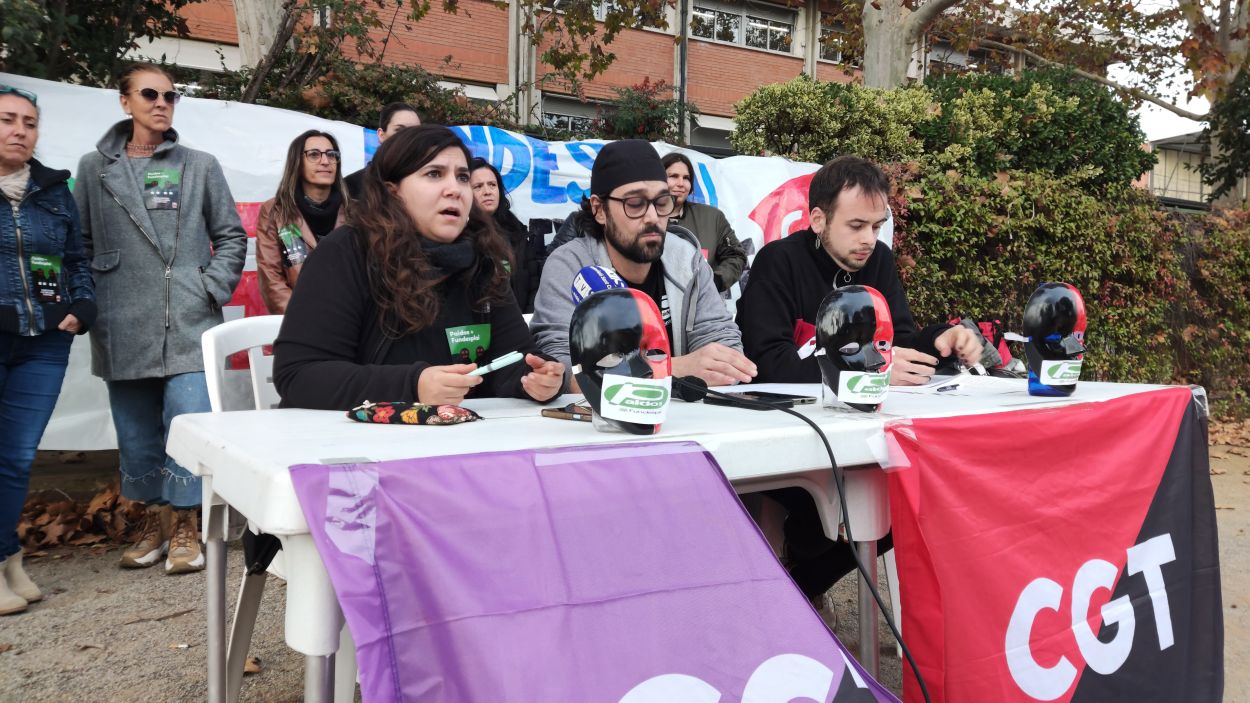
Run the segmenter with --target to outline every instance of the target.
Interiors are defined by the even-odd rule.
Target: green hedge
[[[940,108],[932,118],[916,125],[926,153],[947,167],[956,166],[965,172],[991,176],[1002,170],[1033,171],[1071,177],[1072,182],[1100,190],[1112,186],[1127,185],[1155,164],[1156,156],[1142,149],[1146,139],[1128,105],[1106,88],[1062,70],[1028,70],[1017,75],[963,74],[931,78],[926,85]]]
[[[1250,299],[1250,212],[1189,217],[1163,212],[1145,190],[1115,187],[1099,197],[1069,178],[1026,172],[1010,172],[989,178],[896,164],[890,170],[897,183],[892,203],[896,213],[895,251],[916,319],[928,322],[956,316],[1000,317],[1010,329],[1020,331],[1023,306],[1037,285],[1046,281],[1066,281],[1082,291],[1088,314],[1088,378],[1129,382],[1194,382],[1206,386],[1218,414],[1243,415],[1249,411],[1246,389],[1250,386]]]

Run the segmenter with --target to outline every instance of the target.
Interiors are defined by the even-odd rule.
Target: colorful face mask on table
[[[821,303],[816,318],[816,355],[823,377],[826,406],[833,406],[835,401],[865,412],[877,411],[886,396],[892,360],[893,327],[891,314],[883,296],[874,288],[856,285],[843,287],[830,292]]]
[[[1047,396],[1067,396],[1073,393],[1080,375],[1085,347],[1086,314],[1082,296],[1073,286],[1065,283],[1043,283],[1031,296],[1025,308],[1023,323],[1023,333],[1026,338],[1025,348],[1028,367],[1028,387],[1030,395]]]
[[[597,429],[643,435],[656,434],[665,418],[671,392],[670,348],[665,326],[653,300],[644,293],[631,289],[611,289],[594,293],[578,304],[570,320],[569,343],[574,375],[581,389],[594,411],[593,420]]]

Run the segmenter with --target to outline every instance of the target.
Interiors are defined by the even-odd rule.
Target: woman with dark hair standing
[[[341,171],[341,153],[334,135],[317,130],[308,130],[296,138],[289,147],[277,195],[263,204],[259,210],[256,241],[256,259],[260,291],[270,314],[283,314],[305,259],[321,239],[341,224],[350,209]]]
[[[539,355],[510,290],[506,246],[482,211],[473,207],[467,149],[458,137],[446,127],[424,126],[405,129],[382,145],[366,173],[362,198],[356,203],[346,225],[324,239],[305,264],[299,285],[292,295],[275,348],[274,380],[285,407],[346,410],[369,400],[458,405],[465,397],[514,397],[546,402],[562,390],[563,365]],[[480,363],[513,351],[525,352],[524,361],[481,376],[468,375]],[[461,351],[469,351],[469,362],[460,363]]]
[[[120,104],[129,117],[108,129],[93,151],[81,157],[74,191],[97,289],[100,315],[92,330],[93,372],[106,381],[120,451],[122,496],[148,504],[138,541],[122,553],[121,566],[133,568],[149,567],[165,556],[165,573],[187,573],[204,568],[197,526],[202,482],[165,454],[165,438],[174,415],[210,411],[201,350],[201,333],[223,321],[221,307],[229,301],[240,278],[246,250],[246,237],[221,167],[212,155],[182,146],[171,122],[179,97],[168,74],[152,64],[134,64],[120,76]]]
[[[533,312],[533,298],[536,293],[539,273],[533,264],[533,259],[528,250],[528,228],[511,211],[511,203],[503,187],[501,174],[493,165],[478,156],[470,160],[470,183],[476,205],[486,213],[492,216],[497,229],[510,246],[512,256],[510,261],[511,271],[511,283],[514,295],[523,312]]]
[[[43,595],[23,570],[21,545],[15,532],[27,492],[32,462],[61,390],[74,334],[84,334],[95,317],[93,284],[83,246],[77,210],[67,185],[70,171],[50,169],[32,157],[38,137],[40,115],[35,94],[0,83],[0,215],[0,486],[0,615],[22,612],[30,602],[39,601]]]

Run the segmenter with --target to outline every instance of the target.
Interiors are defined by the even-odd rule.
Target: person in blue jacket
[[[23,570],[21,546],[16,533],[36,450],[59,396],[74,335],[85,333],[96,315],[93,281],[85,254],[77,208],[68,187],[69,171],[49,169],[32,156],[38,137],[40,115],[35,93],[0,83],[0,259],[0,530],[0,615],[23,612],[30,602],[41,600],[43,595]]]

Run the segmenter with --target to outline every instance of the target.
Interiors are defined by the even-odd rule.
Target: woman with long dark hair
[[[518,397],[544,402],[558,395],[563,385],[563,365],[539,354],[510,289],[506,245],[482,210],[473,207],[467,147],[451,130],[436,125],[405,129],[382,144],[365,176],[363,193],[344,226],[323,239],[304,265],[300,283],[291,297],[275,348],[275,383],[286,407],[347,410],[367,400],[457,404],[467,397]],[[479,365],[513,351],[525,352],[524,361],[481,376],[468,375]]]
[[[80,159],[74,191],[97,291],[99,316],[91,332],[93,373],[105,380],[120,452],[121,495],[148,505],[137,542],[122,553],[121,566],[142,569],[163,560],[166,574],[190,573],[205,568],[197,529],[202,481],[165,454],[165,440],[171,420],[179,414],[210,411],[201,347],[202,333],[223,321],[222,306],[229,302],[241,275],[248,243],[221,166],[213,155],[183,146],[171,124],[180,97],[169,74],[155,65],[140,63],[127,68],[119,78],[119,102],[127,118],[109,127],[94,149]]]
[[[503,185],[502,176],[494,166],[480,157],[474,157],[470,162],[470,182],[476,206],[492,217],[497,229],[511,247],[511,283],[514,295],[523,312],[533,312],[533,298],[536,293],[539,274],[533,263],[534,258],[528,250],[528,228],[511,210],[511,204]]]
[[[67,185],[70,171],[49,169],[32,156],[38,139],[40,114],[35,93],[0,83],[0,357],[0,590],[0,615],[22,612],[30,602],[41,600],[43,594],[23,570],[21,545],[15,532],[27,493],[32,462],[61,390],[74,334],[85,334],[96,313],[92,277],[84,251],[77,210]]]
[[[262,204],[258,217],[256,244],[257,269],[260,291],[270,314],[283,314],[305,259],[323,237],[342,224],[350,208],[341,170],[341,152],[334,135],[318,130],[308,130],[293,140],[286,156],[284,171],[276,196]]]

